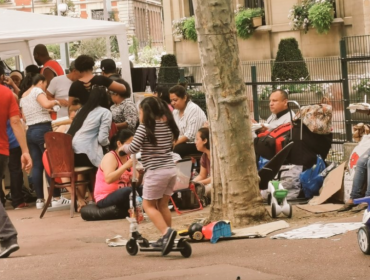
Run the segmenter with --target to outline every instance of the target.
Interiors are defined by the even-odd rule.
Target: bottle
[[[54,112],[58,112],[60,110],[61,106],[57,104],[53,106],[53,110]]]
[[[192,176],[191,179],[193,179],[197,177],[198,175],[198,173],[195,168],[194,168],[192,172]]]
[[[138,223],[142,222],[144,220],[142,204],[142,199],[136,191],[136,204],[135,215]],[[130,200],[130,207],[129,214],[130,212],[130,217],[132,217],[133,199],[133,195],[131,191],[129,198]]]

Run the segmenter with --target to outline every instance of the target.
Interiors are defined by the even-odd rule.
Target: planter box
[[[256,27],[258,27],[262,25],[262,16],[258,17],[254,17],[252,18],[253,22],[253,26]]]

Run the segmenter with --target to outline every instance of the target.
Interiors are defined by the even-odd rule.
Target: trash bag
[[[314,196],[319,194],[319,191],[323,184],[324,177],[321,173],[326,167],[325,163],[321,157],[321,156],[317,155],[317,160],[315,165],[311,168],[301,173],[300,177],[300,181],[306,198],[310,199]]]

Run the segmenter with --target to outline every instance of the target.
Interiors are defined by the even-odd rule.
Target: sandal
[[[345,203],[342,208],[341,207],[338,211],[337,209],[337,212],[343,212],[348,211],[355,207],[356,205],[357,207],[357,204],[351,203]]]
[[[351,212],[352,212],[356,213],[364,210],[368,208],[368,205],[365,203],[363,203],[358,205],[352,209],[351,208]]]

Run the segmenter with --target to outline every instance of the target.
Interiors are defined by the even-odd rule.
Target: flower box
[[[253,22],[253,27],[258,27],[262,25],[262,16],[258,16],[260,17],[254,17],[252,18]]]

